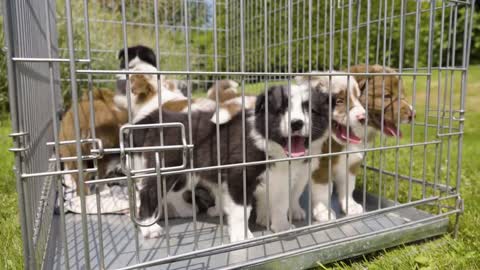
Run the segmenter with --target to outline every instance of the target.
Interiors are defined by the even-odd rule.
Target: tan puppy
[[[384,76],[379,75],[374,76],[359,75],[355,77],[361,91],[360,101],[367,110],[368,116],[368,125],[366,133],[364,127],[354,127],[353,131],[362,141],[367,140],[368,145],[372,142],[376,133],[380,131],[382,127],[381,116],[383,111],[384,118],[383,125],[383,132],[388,136],[401,136],[401,132],[398,130],[396,125],[400,119],[400,123],[409,123],[415,115],[411,106],[405,98],[404,93],[403,85],[400,78],[396,75]],[[363,212],[363,207],[359,204],[355,202],[352,196],[355,185],[355,178],[364,156],[363,152],[350,154],[347,162],[346,155],[337,155],[331,157],[333,183],[334,181],[342,209],[347,215],[359,214]],[[320,166],[314,171],[312,176],[313,182],[313,214],[315,219],[319,221],[325,221],[329,219],[328,212],[328,197],[331,192],[328,188],[328,170],[329,158],[325,157],[320,159]],[[364,144],[351,144],[345,145],[339,144],[336,140],[332,140],[331,153],[337,152],[361,150],[364,148]],[[367,73],[367,69],[365,65],[358,65],[350,67],[350,71],[354,73]],[[368,67],[368,73],[384,73],[384,68],[378,65],[373,65]],[[385,73],[395,73],[393,69],[386,67]],[[328,153],[328,144],[324,145],[323,153]],[[335,218],[334,210],[331,210],[331,218]],[[382,107],[382,94],[384,88],[384,101]],[[398,106],[400,106],[400,114],[398,114]],[[368,82],[368,92],[367,89],[367,80]],[[365,138],[365,132],[368,136]]]
[[[108,89],[101,88],[93,90],[93,107],[95,111],[95,129],[96,137],[102,141],[104,148],[109,148],[118,147],[119,141],[118,135],[120,126],[127,122],[127,111],[117,106],[114,102],[114,92]],[[80,139],[85,139],[92,138],[91,130],[90,105],[86,91],[78,104],[80,131]],[[75,140],[74,117],[72,108],[70,108],[62,118],[59,137],[60,141]],[[103,178],[107,175],[108,165],[110,161],[114,161],[114,157],[110,156],[106,156],[98,160],[98,177]],[[73,157],[77,156],[75,144],[60,145],[60,156],[64,158],[67,157]],[[92,143],[82,143],[82,155],[89,155],[92,148]],[[77,161],[68,161],[64,163],[66,170],[72,170],[77,169]],[[79,187],[78,178],[78,174],[74,172],[71,176],[77,185],[77,192]],[[88,167],[88,162],[84,162],[83,168]],[[84,179],[87,179],[91,176],[87,175]]]
[[[216,102],[216,93],[217,89],[218,91],[219,102],[222,103],[228,100],[235,98],[239,96],[237,88],[239,87],[238,83],[232,80],[219,80],[221,81],[216,81],[209,89],[207,92],[207,97],[212,100]]]

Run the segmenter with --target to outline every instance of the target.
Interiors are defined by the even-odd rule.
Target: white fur
[[[171,190],[167,192],[166,200],[165,198],[163,202],[169,204],[168,211],[169,218],[185,218],[193,216],[193,205],[186,202],[183,198],[183,193],[188,190],[190,190],[190,186],[187,184],[182,190],[176,191]],[[198,205],[196,205],[195,213],[198,213]]]
[[[278,162],[273,165],[268,167],[268,172],[269,198],[267,203],[266,183],[267,185],[266,171],[260,177],[261,183],[257,188],[254,195],[257,201],[257,223],[262,225],[267,226],[267,204],[270,211],[271,231],[278,232],[286,230],[292,227],[287,218],[289,209],[292,213],[292,219],[304,219],[306,214],[299,204],[300,197],[303,192],[306,185],[311,177],[308,173],[309,163],[302,160],[295,160],[290,163],[290,169],[287,162]],[[303,120],[305,124],[299,134],[304,136],[308,136],[309,128],[309,122],[308,113],[304,112],[302,105],[303,101],[308,100],[308,88],[295,86],[291,90],[291,120],[296,119]],[[265,151],[268,144],[268,154],[275,159],[287,157],[283,147],[272,141],[267,141],[253,128],[250,135],[254,139],[256,146]],[[326,135],[312,142],[310,154],[317,154],[321,152],[322,146],[328,135]],[[284,136],[288,136],[288,113],[286,112],[281,121],[281,131]],[[311,167],[315,169],[318,165],[318,159],[311,159]],[[289,206],[289,190],[291,193],[291,201]],[[291,185],[289,188],[289,176],[291,176]],[[254,122],[255,118],[251,117],[250,122]]]
[[[280,131],[282,136],[287,137],[289,132],[290,126],[292,121],[297,120],[302,120],[304,123],[302,130],[295,132],[301,135],[308,136],[309,118],[310,120],[308,113],[305,113],[302,104],[303,102],[308,100],[309,96],[308,90],[303,86],[291,85],[290,92],[291,97],[290,100],[290,122],[289,119],[289,115],[288,110],[283,116],[280,125]]]
[[[219,117],[219,125],[224,124],[228,122],[242,110],[242,97],[237,97],[226,101],[220,105],[218,113]],[[246,110],[250,109],[254,109],[256,100],[256,96],[245,96],[244,99],[244,106]],[[230,105],[237,105],[238,110],[232,112],[225,108]],[[216,121],[216,117],[217,113],[215,112],[211,119],[211,120],[214,124],[218,123]]]
[[[253,234],[251,232],[248,227],[248,219],[249,219],[252,207],[250,206],[246,206],[246,209],[241,205],[235,203],[231,197],[228,191],[227,185],[223,183],[222,187],[223,191],[222,202],[223,208],[226,213],[228,213],[227,217],[228,225],[229,223],[228,229],[231,243],[239,241],[246,239],[253,238]],[[245,210],[247,215],[245,220]],[[245,235],[245,225],[247,229]]]
[[[350,96],[349,105],[353,106],[348,113],[348,115],[334,110],[332,119],[341,124],[351,128],[355,135],[364,141],[365,129],[358,118],[365,118],[365,110],[358,99],[361,93],[357,83],[353,77],[348,80],[347,76],[331,76],[330,80],[328,76],[314,76],[309,81],[303,78],[297,78],[298,82],[304,85],[318,86],[326,93],[336,94],[349,87],[347,92]],[[360,153],[350,154],[347,162],[347,155],[339,155],[337,164],[332,169],[332,173],[333,179],[329,180],[334,182],[336,185],[340,203],[342,210],[348,215],[353,215],[363,213],[363,207],[354,201],[353,196],[353,191],[355,187],[355,175],[350,172],[350,165],[363,160],[364,153]],[[313,216],[318,221],[326,221],[335,218],[335,214],[331,208],[329,217],[328,201],[329,195],[332,191],[332,184],[318,184],[314,182],[312,188]],[[344,145],[342,151],[356,151],[364,149],[364,144],[351,144],[345,145],[345,141],[332,134],[332,138],[338,143]],[[345,100],[345,107],[347,104],[347,100]],[[371,132],[368,128],[366,132]]]
[[[327,221],[336,218],[335,212],[331,207],[329,211],[328,204],[329,194],[331,194],[334,185],[330,185],[330,190],[328,183],[324,184],[312,184],[312,213],[315,220],[320,221]]]
[[[226,89],[230,89],[234,91],[236,93],[238,92],[237,89],[239,85],[238,83],[232,80],[228,80],[229,85],[230,86]],[[216,88],[214,83],[214,85],[207,91],[207,96],[211,97],[216,95],[214,93],[214,92]],[[225,89],[221,89],[219,88],[220,91],[225,90],[227,90]]]
[[[143,74],[149,84],[151,84],[156,91],[156,95],[153,95],[147,102],[142,104],[138,104],[137,99],[137,95],[131,93],[131,106],[133,117],[133,123],[137,122],[145,117],[155,110],[159,108],[158,98],[158,82],[156,74]],[[186,99],[181,92],[173,92],[167,89],[163,85],[160,89],[161,99],[161,103],[164,104],[169,101],[178,100],[184,100]],[[137,71],[154,72],[158,71],[155,67],[147,63],[140,60],[136,61],[137,57],[130,61],[129,67],[133,67],[131,71]],[[115,95],[114,100],[115,104],[121,108],[128,109],[128,100],[126,96],[120,95]],[[162,76],[161,78],[162,82],[163,80]]]
[[[221,124],[219,125],[226,123],[232,119],[232,116],[228,110],[224,108],[219,108],[218,113],[218,124]],[[210,120],[212,122],[215,124],[217,123],[217,113],[215,113]]]
[[[146,227],[142,226],[139,227],[142,234],[145,239],[157,238],[161,236],[163,233],[163,228],[158,224],[156,223],[151,226]],[[148,223],[149,223],[153,222],[154,218],[152,217],[143,221],[143,222]]]
[[[302,160],[291,161],[290,171],[291,169],[291,188],[289,189],[289,167],[287,162],[279,162],[268,169],[269,199],[270,218],[272,231],[277,232],[287,230],[292,227],[287,219],[289,207],[289,190],[291,193],[291,207],[293,219],[304,219],[306,215],[304,211],[299,204],[299,199],[304,189],[310,178],[308,174],[308,164]],[[266,173],[261,174],[262,184],[258,186],[255,192],[255,196],[257,201],[257,223],[261,225],[268,226],[267,222],[266,179]],[[318,166],[318,159],[312,159],[312,168]]]

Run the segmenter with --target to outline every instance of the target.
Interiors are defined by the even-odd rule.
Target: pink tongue
[[[387,136],[391,136],[393,137],[397,136],[397,132],[396,128],[391,126],[386,123],[384,123],[383,133],[387,135]],[[398,134],[398,135],[401,139],[402,136],[402,133],[399,129]]]
[[[336,136],[344,140],[345,141],[347,141],[347,131],[346,127],[342,125],[338,125],[336,132]],[[349,134],[349,138],[348,142],[354,144],[359,144],[361,143],[361,139],[355,135],[351,130]]]
[[[291,139],[291,157],[297,157],[304,156],[306,151],[304,144],[305,139],[301,136],[292,136]],[[287,144],[284,148],[285,153],[288,155],[288,142]]]

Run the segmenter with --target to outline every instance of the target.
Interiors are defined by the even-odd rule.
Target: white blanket
[[[115,185],[113,186],[106,186],[99,192],[100,202],[100,214],[125,214],[129,213],[128,187],[124,186]],[[64,192],[64,207],[66,212],[81,213],[81,200],[78,193],[77,195],[76,184],[71,177],[67,176],[63,180]],[[86,214],[97,214],[98,210],[97,201],[97,196],[94,191],[92,194],[85,196],[86,208]],[[139,205],[138,200],[138,195],[137,198],[137,205]]]

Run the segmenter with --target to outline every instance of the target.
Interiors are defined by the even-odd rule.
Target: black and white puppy
[[[120,62],[119,67],[121,70],[125,70],[132,69],[136,68],[138,64],[149,65],[155,67],[157,66],[155,54],[151,48],[141,45],[136,45],[138,46],[127,47],[128,63],[128,68],[125,67],[125,59],[126,55],[124,49],[121,49],[118,54],[118,58]],[[117,77],[117,93],[119,94],[126,95],[126,76],[123,74],[119,74],[115,77]]]
[[[227,123],[220,126],[220,161],[222,165],[243,163],[243,149],[245,149],[245,162],[253,162],[265,160],[267,155],[272,159],[301,156],[307,154],[310,126],[312,131],[311,138],[314,145],[322,145],[327,136],[327,127],[329,110],[328,95],[319,91],[312,91],[312,112],[310,117],[308,111],[309,88],[292,85],[290,90],[285,86],[276,86],[269,88],[267,98],[265,93],[258,96],[255,109],[246,111],[246,117],[243,121],[241,114],[235,116]],[[244,229],[248,223],[254,195],[268,168],[272,186],[278,186],[279,193],[274,201],[285,201],[285,189],[288,193],[288,173],[284,170],[288,165],[284,162],[268,165],[253,165],[245,167],[245,179],[243,173],[243,168],[239,166],[221,169],[222,185],[217,185],[217,170],[196,171],[192,176],[194,183],[204,182],[211,186],[215,186],[220,199],[229,224],[229,233],[231,242],[253,237],[249,229],[244,235]],[[216,142],[217,144],[216,127],[210,120],[214,112],[197,111],[192,113],[192,120],[193,166],[198,169],[217,165]],[[144,178],[140,194],[139,218],[148,223],[157,214],[162,212],[162,207],[158,207],[158,198],[156,177]],[[135,146],[149,146],[158,145],[159,129],[136,130],[134,136]],[[188,184],[186,174],[166,176],[166,190],[178,190]],[[292,163],[292,178],[301,181],[295,188],[302,191],[308,178],[302,179],[296,175],[304,174],[306,161],[298,160]],[[277,205],[278,211],[274,211],[275,226],[280,230],[285,229],[288,207],[288,201],[286,205]],[[163,111],[163,122],[179,122],[185,125],[188,134],[188,114]],[[181,145],[180,129],[163,129],[165,145]],[[165,167],[176,166],[182,164],[183,156],[179,150],[165,155]],[[140,228],[145,238],[159,237],[162,232],[161,225],[155,224],[153,226]],[[155,153],[143,153],[144,166],[150,168],[155,167]],[[158,110],[137,123],[139,124],[158,123]],[[291,144],[289,148],[288,138],[289,128],[291,132]],[[267,127],[265,125],[268,116],[268,140],[266,138]],[[243,131],[245,135],[245,148],[242,137]],[[244,217],[244,209],[247,213],[246,221]],[[244,183],[246,197],[244,201]],[[265,109],[268,105],[268,115]]]
[[[139,65],[148,65],[152,66],[156,68],[157,66],[156,60],[156,56],[154,52],[151,48],[141,45],[136,45],[138,46],[127,47],[128,61],[128,68],[125,67],[125,59],[126,55],[124,49],[121,49],[118,54],[118,58],[120,62],[120,70],[132,70],[136,69]],[[173,79],[165,79],[163,75],[160,77],[162,84],[162,86],[169,90],[178,94],[187,95],[187,84],[185,81]],[[125,95],[126,89],[126,76],[122,74],[117,75],[117,91],[121,94]]]

